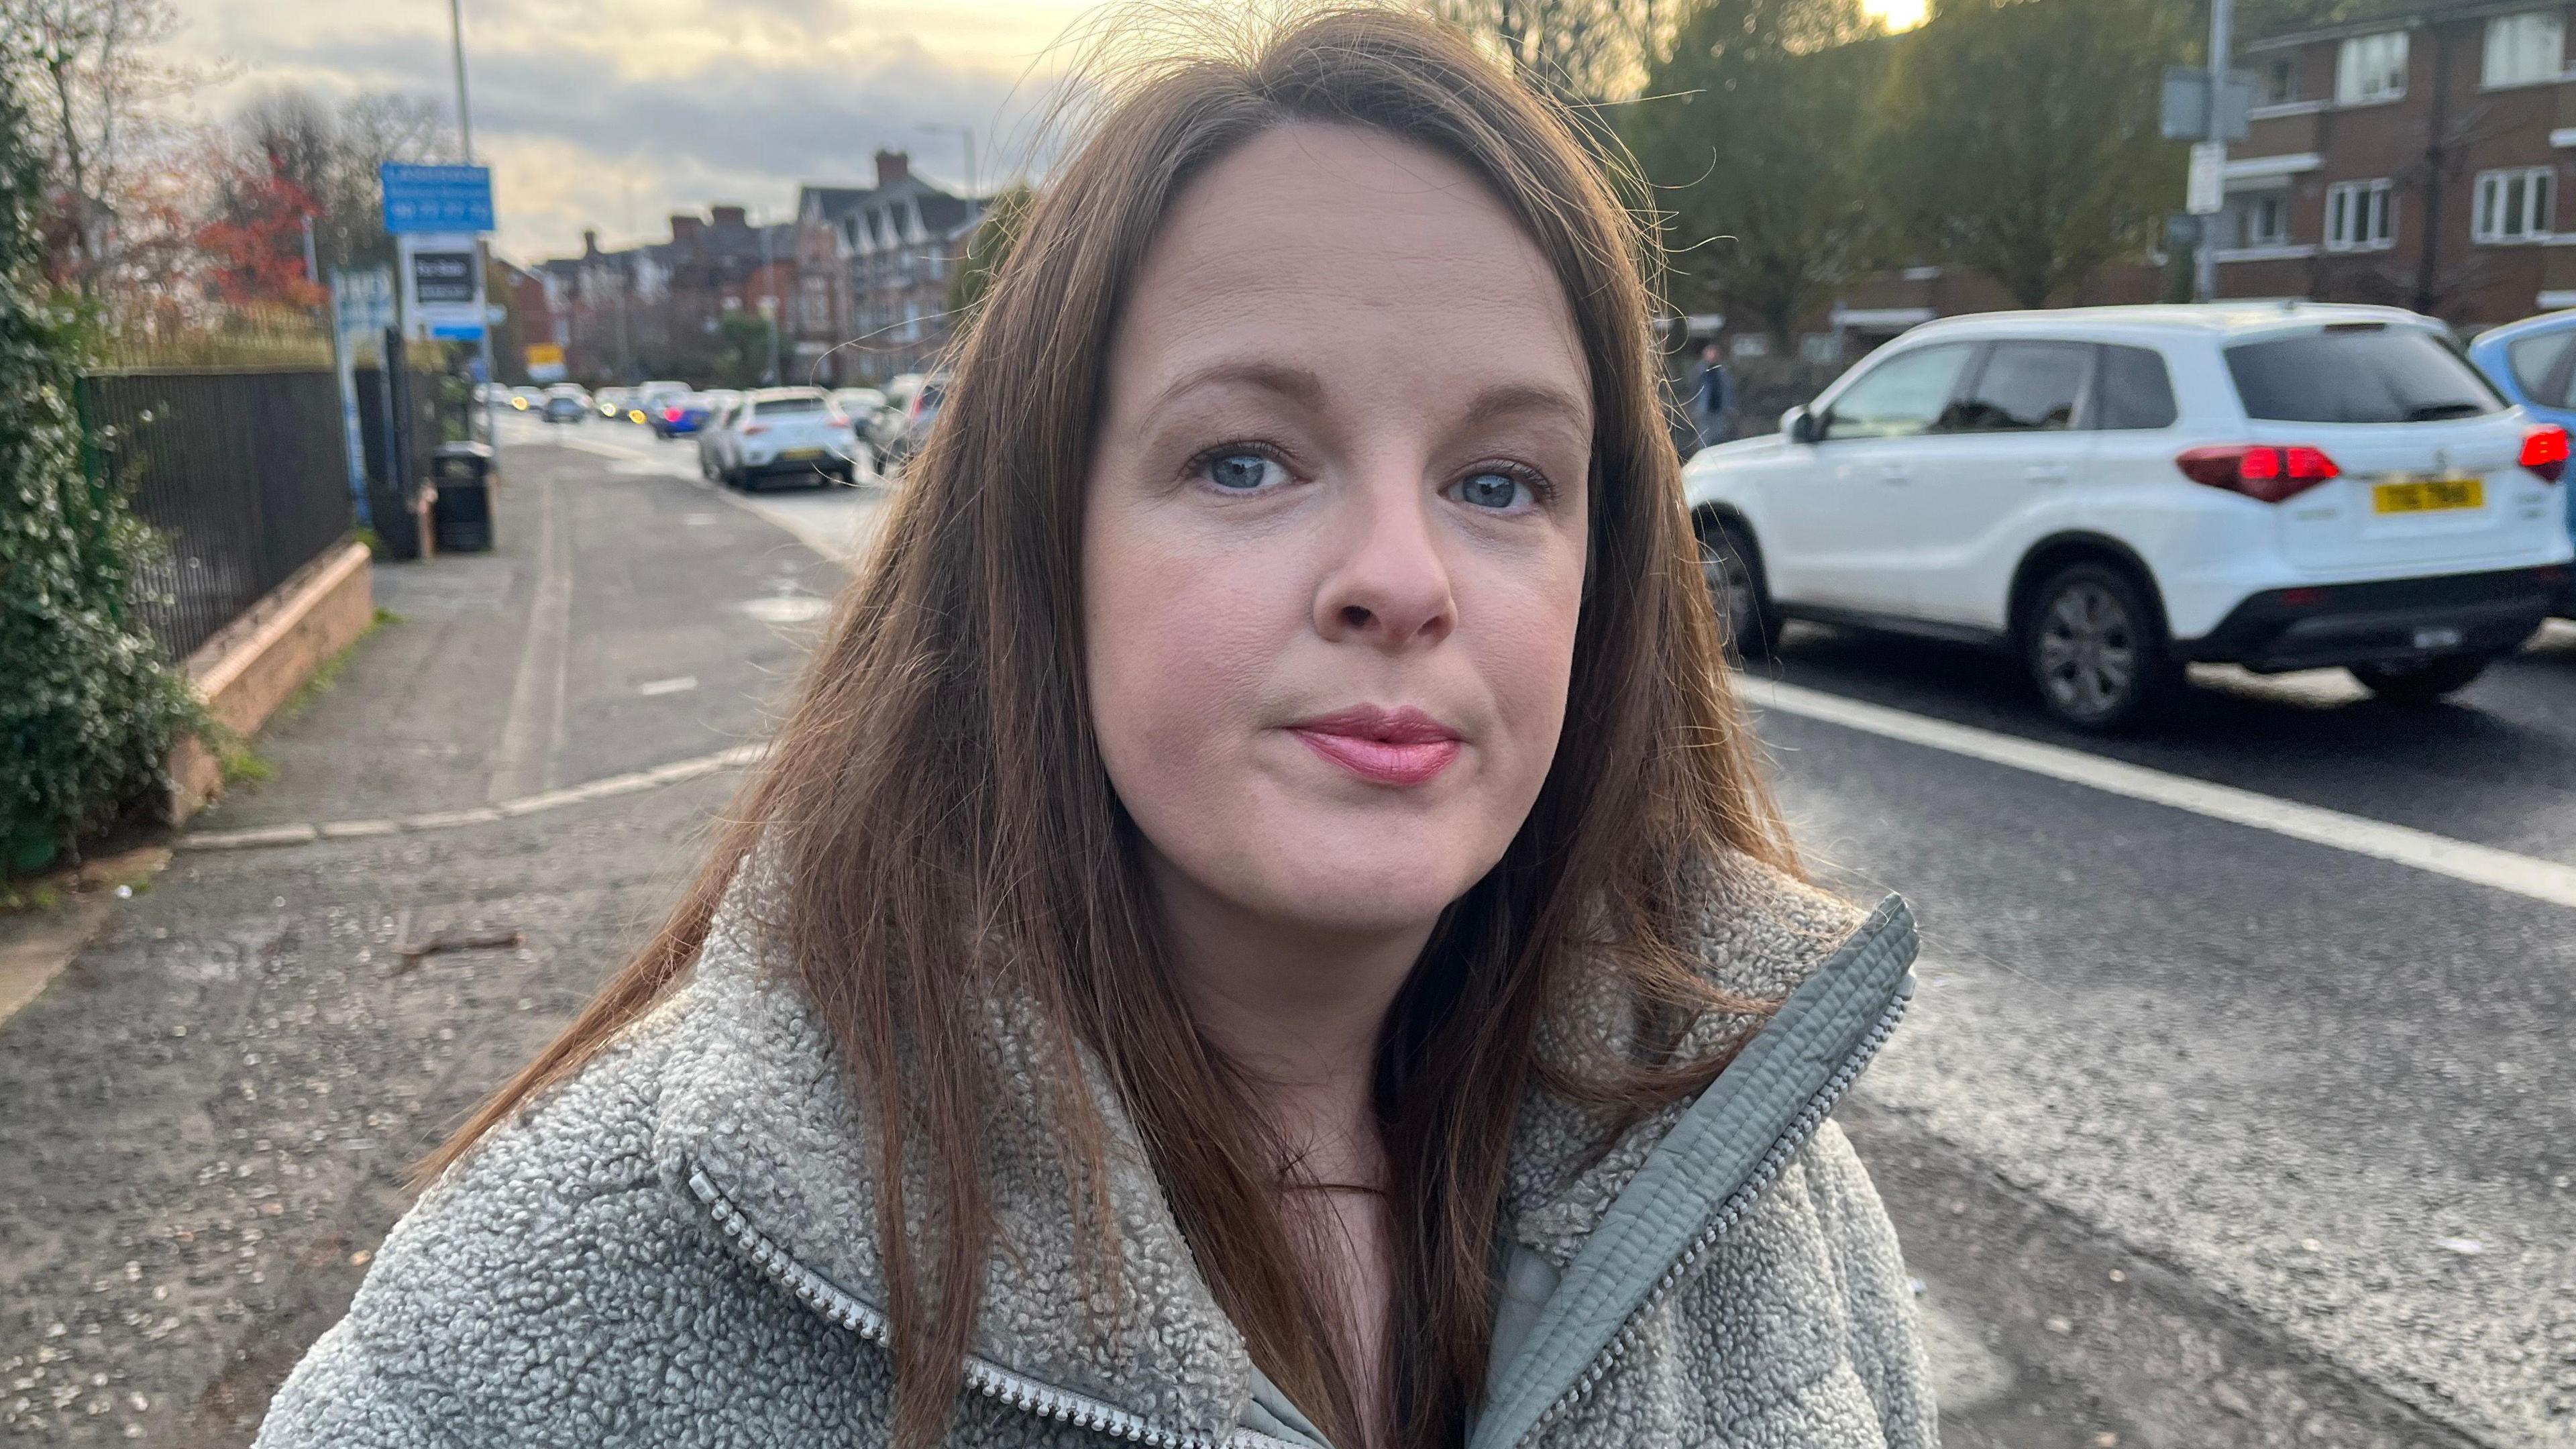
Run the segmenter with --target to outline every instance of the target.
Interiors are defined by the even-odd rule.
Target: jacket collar
[[[703,1200],[770,1273],[807,1286],[806,1300],[854,1327],[881,1326],[886,1280],[874,1226],[878,1163],[874,1132],[849,1086],[826,1027],[787,971],[775,941],[779,896],[755,854],[720,907],[682,1000],[656,1126],[655,1157],[666,1183]],[[1003,1095],[990,1108],[986,1134],[996,1219],[1007,1225],[1012,1251],[987,1262],[984,1306],[970,1352],[1006,1378],[1071,1391],[1177,1437],[1222,1442],[1244,1421],[1257,1378],[1240,1336],[1215,1303],[1169,1210],[1133,1125],[1095,1065],[1087,1083],[1111,1135],[1110,1193],[1124,1294],[1115,1314],[1084,1298],[1079,1231],[1029,1050],[1035,1034],[1004,1014],[995,1024]],[[1521,1105],[1506,1196],[1506,1233],[1565,1270],[1683,1114],[1681,1107],[1654,1114],[1603,1147],[1607,1124],[1591,1111],[1538,1089]],[[1826,966],[1862,923],[1853,907],[1746,859],[1711,874],[1702,916],[1702,949],[1711,981],[1747,998],[1784,999]],[[1594,977],[1552,1013],[1541,1047],[1564,1061],[1629,1047],[1628,1013],[1606,977]],[[1737,1046],[1763,1029],[1762,1014],[1714,1012],[1693,1025],[1684,1045],[1694,1052]]]

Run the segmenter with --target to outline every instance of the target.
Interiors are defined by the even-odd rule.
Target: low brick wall
[[[373,619],[371,556],[364,544],[349,543],[326,553],[296,573],[190,655],[184,666],[215,719],[238,736],[251,736],[314,672],[361,636]],[[167,809],[172,823],[183,821],[220,795],[223,783],[221,759],[196,739],[181,741],[168,764],[173,787]]]

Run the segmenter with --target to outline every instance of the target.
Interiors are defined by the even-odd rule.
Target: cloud
[[[855,0],[635,0],[616,8],[568,0],[526,0],[510,7],[467,6],[471,93],[478,155],[494,166],[502,250],[526,258],[574,250],[586,225],[617,241],[661,236],[666,213],[729,200],[783,216],[799,181],[867,181],[879,146],[912,151],[916,170],[945,185],[964,183],[961,126],[975,131],[978,183],[987,190],[1021,169],[1044,169],[1033,128],[1059,81],[1032,65],[1057,24],[1074,12],[1067,0],[990,7],[865,5]],[[256,89],[291,82],[331,93],[384,89],[453,102],[446,28],[377,4],[335,5],[326,0],[213,0],[202,44],[236,61],[240,79],[207,101],[224,108]],[[979,43],[969,22],[977,7],[997,9]]]

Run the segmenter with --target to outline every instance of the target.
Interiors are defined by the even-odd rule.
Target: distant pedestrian
[[[1901,901],[1864,913],[1804,883],[1727,683],[1663,425],[1636,229],[1573,123],[1457,34],[1396,7],[1348,6],[1134,79],[1055,177],[969,327],[938,428],[694,889],[644,951],[432,1161],[443,1174],[386,1241],[350,1308],[276,1394],[265,1447],[565,1444],[1097,1448],[1220,1443],[1382,1449],[1481,1442],[1546,1449],[1753,1443],[1820,1449],[1929,1449],[1937,1417],[1903,1256],[1866,1172],[1828,1113],[1901,1013],[1914,934]]]
[[[1712,341],[1704,347],[1693,403],[1693,411],[1699,445],[1706,448],[1732,439],[1736,420],[1736,397],[1733,379],[1722,360],[1718,345]]]

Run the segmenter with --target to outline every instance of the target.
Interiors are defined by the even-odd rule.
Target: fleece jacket
[[[273,1400],[257,1449],[446,1449],[450,1446],[869,1446],[889,1440],[894,1388],[877,1222],[874,1132],[825,1025],[780,962],[777,891],[747,869],[728,895],[685,985],[576,1076],[487,1137],[428,1191],[386,1239],[346,1317],[318,1340]],[[1469,1449],[1739,1446],[1743,1449],[1929,1449],[1937,1434],[1927,1366],[1898,1242],[1859,1160],[1826,1114],[1892,1028],[1911,993],[1912,919],[1893,897],[1867,914],[1748,860],[1712,872],[1699,947],[1711,981],[1777,1009],[1705,1014],[1683,1049],[1735,1052],[1710,1089],[1616,1133],[1592,1110],[1536,1087],[1520,1105],[1497,1245],[1498,1307],[1487,1391],[1468,1432]],[[995,1251],[947,1442],[968,1449],[1123,1445],[1330,1449],[1259,1371],[1197,1270],[1127,1113],[1098,1077],[1089,1083],[1112,1136],[1110,1195],[1123,1294],[1102,1308],[1040,1091],[1034,1032],[995,1012],[1000,1091],[985,1113],[992,1197],[1008,1246]],[[1564,1060],[1626,1049],[1636,1013],[1599,972],[1551,1011],[1539,1048]]]

